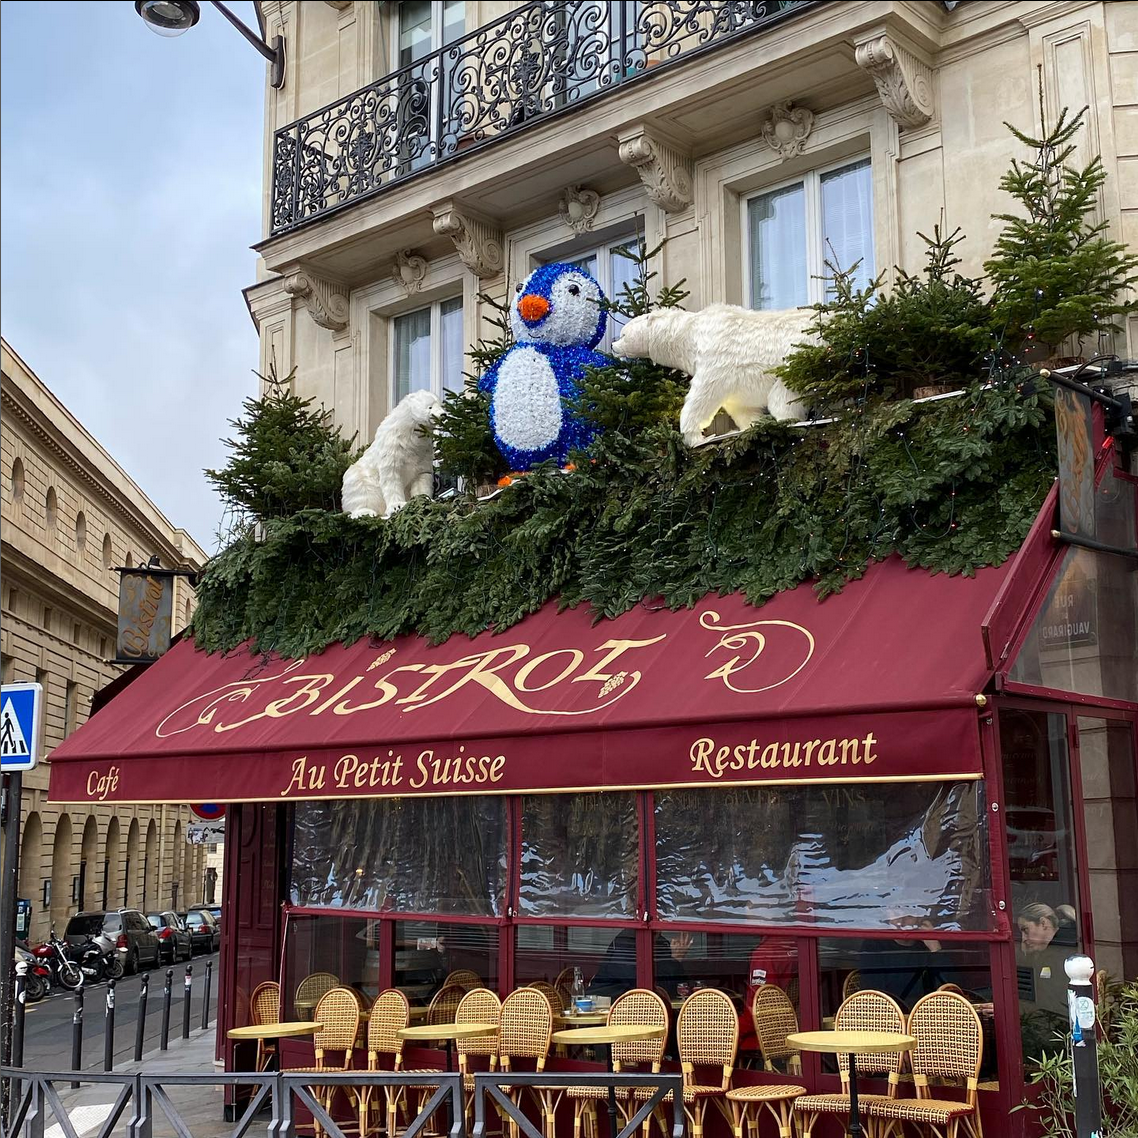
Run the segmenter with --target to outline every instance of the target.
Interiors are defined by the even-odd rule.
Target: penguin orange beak
[[[534,324],[539,322],[547,316],[550,310],[550,303],[544,298],[535,294],[526,294],[518,300],[518,311],[524,322],[528,324]]]

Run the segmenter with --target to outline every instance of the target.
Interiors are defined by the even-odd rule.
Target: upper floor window
[[[105,568],[111,568],[113,561],[113,549],[111,536],[108,533],[104,535],[102,546],[102,561]]]
[[[46,495],[45,504],[45,513],[46,525],[50,528],[55,528],[58,520],[58,505],[56,492],[54,487],[49,487]]]
[[[634,285],[637,279],[637,266],[633,260],[619,251],[624,248],[634,252],[638,241],[632,237],[612,242],[576,256],[564,258],[565,262],[585,270],[596,279],[606,297],[613,301],[621,299],[625,285]],[[614,312],[610,312],[605,336],[596,347],[598,351],[609,352],[613,341],[619,337],[625,318]]]
[[[24,464],[20,458],[16,457],[13,462],[11,474],[11,491],[13,501],[18,502],[22,500],[25,492],[25,475]]]
[[[80,510],[76,518],[75,529],[77,550],[81,554],[85,553],[87,538],[87,523],[84,511]]]
[[[855,283],[863,288],[874,275],[872,173],[869,157],[807,174],[801,178],[750,197],[745,204],[748,238],[748,302],[754,309],[785,309],[821,302],[828,292],[823,277],[828,276],[827,262],[843,270],[855,269]]]
[[[444,391],[461,391],[463,387],[463,310],[461,297],[454,297],[396,317],[393,321],[393,357],[391,373],[393,377],[393,406],[413,390],[430,390],[440,397]]]
[[[399,5],[399,67],[403,68],[461,37],[465,30],[465,0],[404,0]]]

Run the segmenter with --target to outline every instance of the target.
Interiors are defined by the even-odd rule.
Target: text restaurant
[[[551,604],[498,635],[361,640],[302,659],[200,651],[187,639],[139,675],[53,754],[51,793],[56,802],[228,802],[219,1050],[230,1069],[249,1069],[225,1031],[248,1022],[250,993],[266,979],[280,982],[282,1021],[308,1020],[328,984],[353,987],[366,1005],[388,987],[401,989],[420,1023],[457,987],[486,986],[501,996],[539,982],[564,1015],[579,997],[601,1008],[634,986],[656,991],[671,1012],[701,987],[726,992],[739,1015],[733,1085],[797,1082],[815,1094],[841,1089],[835,1057],[790,1048],[786,1034],[830,1026],[843,999],[860,990],[884,991],[903,1011],[944,985],[968,997],[982,1027],[979,1106],[989,1133],[1016,1134],[1031,1061],[1066,1022],[1065,957],[1083,950],[1111,977],[1138,977],[1138,911],[1127,896],[1138,874],[1136,576],[1130,559],[1056,541],[1054,489],[1020,550],[1004,564],[966,577],[930,573],[888,558],[822,602],[806,583],[754,608],[735,595],[709,596],[680,612],[643,603],[613,620]],[[1094,494],[1099,541],[1134,548],[1138,481],[1106,460]],[[778,987],[790,1016],[756,1017],[756,992]],[[313,1062],[309,1038],[280,1041],[285,1065]],[[547,1071],[585,1062],[579,1051],[553,1048]],[[408,1049],[408,1068],[432,1058]],[[677,1068],[673,1033],[664,1062]],[[863,1090],[885,1087],[867,1071]]]

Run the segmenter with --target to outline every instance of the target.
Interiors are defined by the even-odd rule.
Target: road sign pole
[[[4,855],[2,887],[0,891],[0,1065],[9,1066],[12,1058],[12,1040],[11,1033],[14,1016],[13,962],[15,955],[16,912],[19,876],[20,830],[22,798],[22,773],[15,772],[5,776],[4,801]],[[11,1080],[4,1080],[2,1100],[0,1104],[0,1118],[7,1122]]]

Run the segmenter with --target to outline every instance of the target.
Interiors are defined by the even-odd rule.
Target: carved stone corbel
[[[428,269],[428,263],[426,259],[409,249],[397,251],[395,255],[395,262],[392,269],[392,279],[402,287],[406,295],[419,292],[423,286]]]
[[[855,49],[855,62],[874,79],[881,102],[889,113],[901,126],[913,128],[924,126],[932,119],[935,112],[932,69],[909,50],[887,36],[883,35],[857,45]]]
[[[761,125],[762,136],[769,146],[783,159],[801,154],[815,122],[813,113],[806,108],[794,107],[789,101],[782,101],[773,105]]]
[[[453,242],[462,263],[479,277],[491,277],[501,272],[504,264],[502,231],[497,226],[466,211],[454,203],[448,202],[433,208],[433,227],[436,234],[449,237]]]
[[[673,146],[652,135],[642,126],[619,138],[619,157],[622,162],[636,169],[650,199],[668,212],[682,211],[692,204],[694,195],[691,158]]]
[[[336,332],[345,330],[349,324],[350,308],[349,301],[340,284],[318,277],[306,269],[287,275],[282,286],[286,293],[303,300],[312,319],[319,326]]]
[[[559,203],[560,215],[563,222],[579,234],[592,229],[599,208],[600,196],[597,192],[577,185],[570,185],[565,190]]]

